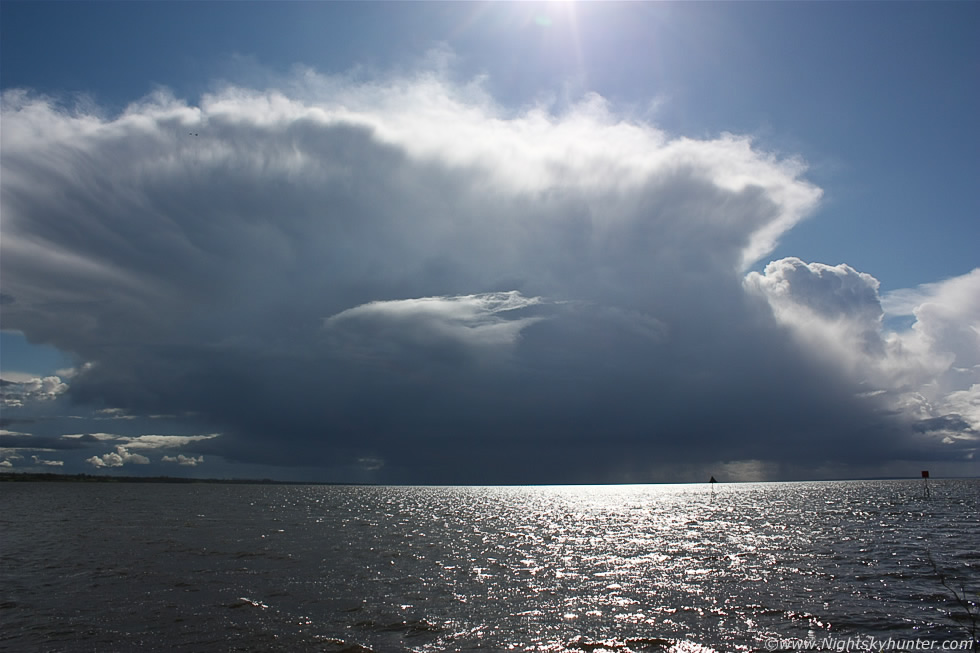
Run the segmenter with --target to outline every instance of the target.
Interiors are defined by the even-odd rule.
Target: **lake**
[[[930,480],[928,498],[922,480],[690,485],[507,487],[410,487],[88,483],[6,483],[1,486],[0,648],[11,651],[491,651],[708,651],[795,650],[816,643],[833,650],[868,650],[881,646],[968,650],[975,622],[980,563],[980,480]]]

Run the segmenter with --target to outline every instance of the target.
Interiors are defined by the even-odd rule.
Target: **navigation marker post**
[[[928,487],[929,471],[927,470],[921,471],[921,476],[923,480],[925,495],[926,498],[930,498],[929,485]]]

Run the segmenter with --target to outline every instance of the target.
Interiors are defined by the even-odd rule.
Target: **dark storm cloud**
[[[390,481],[488,482],[650,480],[672,463],[695,466],[743,461],[757,469],[802,460],[866,462],[918,455],[921,447],[910,421],[853,375],[818,360],[776,316],[765,292],[745,292],[743,271],[814,207],[820,191],[800,179],[802,165],[754,150],[747,140],[728,135],[712,140],[671,139],[651,126],[618,120],[596,96],[558,116],[538,107],[514,115],[496,106],[476,87],[457,88],[429,76],[355,86],[309,74],[286,92],[227,89],[194,107],[162,95],[147,99],[113,119],[59,110],[50,102],[19,91],[4,94],[3,291],[16,299],[3,311],[3,324],[90,362],[70,381],[71,398],[140,413],[195,413],[224,436],[195,444],[195,451],[234,460],[282,465],[327,465]]]

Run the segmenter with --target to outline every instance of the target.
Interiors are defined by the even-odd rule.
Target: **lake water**
[[[980,480],[931,480],[927,499],[921,480],[718,485],[654,485],[583,487],[395,487],[38,483],[7,483],[0,486],[0,648],[11,651],[555,651],[689,651],[792,650],[796,642],[815,640],[840,650],[846,637],[853,642],[932,642],[949,650],[968,646],[975,607],[957,602],[954,590],[976,603],[980,583]]]

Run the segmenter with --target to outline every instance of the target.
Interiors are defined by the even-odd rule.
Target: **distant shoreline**
[[[296,481],[265,479],[231,479],[158,476],[119,476],[84,474],[69,474],[22,472],[0,472],[0,483],[9,482],[64,482],[87,483],[142,483],[271,485],[367,486],[386,485],[375,483],[338,482],[320,481]],[[853,479],[819,479],[784,481],[755,481],[743,482],[739,481],[717,482],[718,486],[749,484],[758,482],[769,483],[798,483],[865,481],[911,481],[922,480],[915,477],[876,477]],[[976,480],[980,477],[945,477],[929,479],[934,481],[945,480]],[[694,483],[635,483],[639,485],[651,484],[658,485],[699,485]],[[546,485],[566,485],[545,483],[543,484],[519,484],[523,486]],[[441,486],[446,484],[421,483],[421,486]],[[515,484],[502,484],[508,486]]]
[[[272,485],[357,485],[350,483],[319,482],[303,481],[287,481],[267,479],[226,479],[159,476],[117,476],[82,474],[34,473],[5,472],[0,474],[0,482],[69,482],[98,483],[156,483],[189,484],[199,483],[212,484],[249,484]]]

